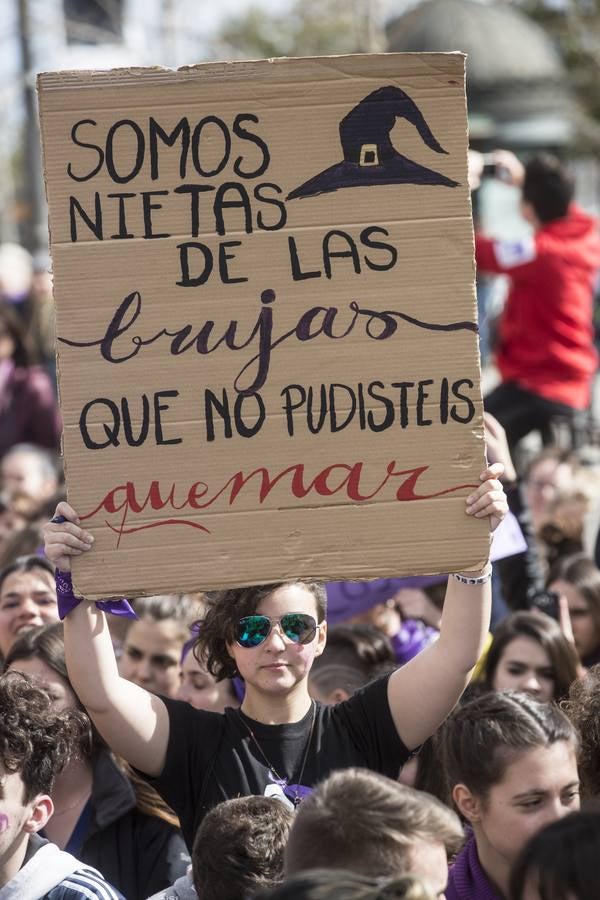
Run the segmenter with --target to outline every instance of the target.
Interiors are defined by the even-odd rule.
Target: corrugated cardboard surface
[[[487,523],[467,518],[463,503],[484,465],[470,201],[467,180],[467,125],[464,91],[464,57],[459,54],[389,54],[383,55],[203,65],[174,72],[156,69],[43,74],[38,82],[57,310],[58,356],[68,497],[95,536],[94,551],[74,561],[75,588],[90,598],[241,585],[301,577],[345,579],[442,572],[480,566],[488,554]],[[271,357],[257,381],[258,321],[272,313]],[[189,278],[198,277],[209,257],[214,267],[204,283],[183,287],[181,245],[191,241],[204,245],[189,251]],[[230,406],[230,432],[213,404],[213,435],[207,417],[207,394]],[[101,343],[120,304],[132,295],[113,344]],[[152,167],[151,118],[167,136],[184,119],[171,147],[159,135]],[[351,149],[345,163],[339,126],[352,110]],[[289,194],[319,175],[318,191],[286,200]],[[421,114],[434,137],[425,141],[417,128]],[[385,87],[387,120],[377,112]],[[190,191],[199,201],[193,217]]]

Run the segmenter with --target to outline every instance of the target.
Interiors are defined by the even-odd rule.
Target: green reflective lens
[[[287,639],[295,643],[308,643],[313,640],[317,629],[317,623],[312,616],[301,613],[289,613],[284,615],[279,619],[271,619],[266,616],[257,614],[244,617],[238,622],[236,632],[236,640],[239,645],[245,648],[252,648],[260,645],[268,636],[274,623],[280,622],[281,630]]]
[[[238,624],[237,629],[237,642],[243,647],[248,648],[257,646],[265,640],[271,629],[271,623],[268,617],[259,615],[253,615],[242,618]]]
[[[292,641],[298,643],[308,643],[314,636],[316,629],[316,622],[311,616],[304,614],[291,613],[281,617],[281,627],[285,635]]]

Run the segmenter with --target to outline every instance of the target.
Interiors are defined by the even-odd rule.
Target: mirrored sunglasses
[[[236,641],[242,648],[253,648],[263,643],[270,633],[274,624],[279,623],[282,631],[286,638],[295,643],[307,644],[311,642],[315,636],[318,627],[315,619],[311,615],[300,613],[289,613],[277,618],[271,618],[267,616],[255,614],[244,617],[236,625]]]

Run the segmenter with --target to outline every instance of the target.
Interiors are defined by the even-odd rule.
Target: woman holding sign
[[[59,503],[54,520],[46,526],[46,554],[58,569],[59,601],[69,611],[65,621],[65,641],[68,669],[73,686],[96,726],[111,748],[149,779],[177,813],[188,845],[205,813],[223,799],[250,794],[276,796],[294,807],[313,786],[337,768],[365,766],[394,778],[415,748],[434,732],[456,704],[482,649],[490,618],[490,563],[479,573],[456,574],[449,578],[439,639],[402,668],[378,680],[333,708],[312,701],[306,682],[314,659],[325,648],[325,588],[314,582],[293,582],[215,592],[210,598],[195,650],[218,680],[236,673],[245,678],[246,694],[240,709],[228,709],[222,714],[193,709],[186,703],[153,695],[119,676],[104,612],[91,603],[77,601],[70,590],[70,557],[91,550],[93,539],[81,526],[74,510],[67,503]],[[508,510],[499,477],[504,468],[496,463],[482,473],[480,486],[467,498],[467,515],[488,518],[493,531]]]

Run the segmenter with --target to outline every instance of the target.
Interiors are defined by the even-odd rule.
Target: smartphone
[[[482,177],[492,177],[511,184],[511,175],[508,169],[504,166],[498,164],[495,160],[495,155],[492,153],[483,154],[483,162]]]
[[[498,173],[498,167],[494,159],[493,154],[483,154],[483,162],[482,177],[497,177]]]
[[[531,608],[538,609],[557,621],[559,620],[559,594],[554,591],[541,591],[532,599]]]

